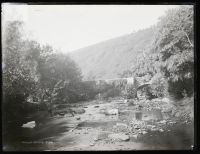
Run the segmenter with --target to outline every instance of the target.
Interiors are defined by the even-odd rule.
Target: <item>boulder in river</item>
[[[123,123],[117,123],[116,126],[128,127],[127,124]]]
[[[76,116],[76,120],[80,120],[80,119],[79,115],[77,118]]]
[[[85,110],[82,108],[73,108],[72,111],[77,114],[81,114],[85,113]]]
[[[107,111],[106,114],[111,115],[118,115],[119,114],[119,110],[117,109],[111,109]]]
[[[148,129],[153,129],[157,127],[153,125],[152,125],[146,125],[147,130]]]
[[[94,143],[90,143],[90,146],[94,146],[96,144]]]
[[[159,128],[158,128],[154,127],[156,128],[151,128],[151,131],[159,131]]]
[[[65,114],[64,117],[72,117],[72,115],[70,114]]]
[[[98,141],[99,139],[100,138],[96,137],[95,136],[94,141]]]
[[[131,138],[129,136],[122,133],[113,133],[115,134],[110,134],[109,133],[108,138],[119,141],[127,141]]]
[[[163,120],[158,123],[165,124],[168,122],[166,120]]]
[[[136,134],[132,135],[133,138],[137,139],[138,138],[138,134]]]
[[[147,132],[146,131],[142,131],[142,134],[147,134]]]
[[[170,99],[165,97],[165,98],[162,99],[162,102],[170,103]]]
[[[22,125],[23,128],[34,128],[36,125],[35,121],[30,121],[32,122],[29,122],[25,124]]]

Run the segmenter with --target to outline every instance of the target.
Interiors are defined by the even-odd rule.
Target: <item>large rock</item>
[[[129,101],[126,99],[125,98],[124,103],[127,103]]]
[[[122,133],[115,133],[117,134],[112,134],[108,135],[108,138],[119,141],[127,141],[131,138],[129,136]]]
[[[65,114],[64,117],[72,117],[72,114]]]
[[[94,146],[95,144],[94,143],[90,143],[90,146]]]
[[[104,109],[100,109],[99,112],[100,113],[106,114],[104,113],[106,113],[106,109],[102,108]]]
[[[119,114],[119,110],[117,109],[111,109],[107,111],[106,114],[111,115],[118,115]]]
[[[142,131],[142,135],[143,133],[144,135],[148,133],[147,131]]]
[[[78,115],[78,117],[76,117],[76,120],[80,120],[81,119]]]
[[[165,120],[163,120],[158,123],[162,124],[166,124],[168,122]]]
[[[123,123],[117,123],[116,126],[119,127],[123,127],[127,128],[128,127],[127,124]]]
[[[22,125],[23,128],[34,128],[36,125],[35,121],[30,121],[32,122],[29,122],[25,124]]]
[[[85,109],[81,108],[73,108],[72,111],[77,114],[80,114],[85,113]]]
[[[165,98],[162,99],[162,102],[170,103],[170,99],[165,97]]]

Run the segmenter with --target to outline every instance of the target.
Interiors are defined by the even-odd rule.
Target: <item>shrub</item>
[[[89,81],[85,82],[80,83],[82,84],[81,87],[82,85],[81,92],[81,99],[87,101],[85,100],[90,100],[95,98],[95,97],[99,92],[96,85],[95,81]]]
[[[131,85],[132,86],[128,86],[126,92],[127,92],[126,95],[127,99],[137,98],[137,90],[135,86]]]
[[[176,99],[181,99],[185,97],[191,97],[193,93],[194,89],[193,82],[189,81],[193,79],[188,79],[187,81],[186,79],[184,80],[173,81],[169,80],[168,82],[169,88],[168,86],[168,91],[170,95],[171,96]]]
[[[117,88],[113,87],[114,88],[109,89],[102,94],[102,96],[105,100],[106,97],[106,99],[110,97],[116,97],[121,95],[121,90]]]
[[[148,88],[150,94],[156,97],[163,97],[168,95],[168,90],[167,92],[168,88],[168,84],[166,79],[160,74],[156,74],[152,79],[152,85],[151,83],[149,90]]]

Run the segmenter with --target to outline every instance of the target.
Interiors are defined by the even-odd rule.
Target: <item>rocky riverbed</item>
[[[164,100],[142,100],[138,101],[134,100],[114,99],[109,101],[98,100],[76,104],[70,107],[76,111],[73,117],[70,113],[68,113],[55,115],[54,117],[50,118],[44,123],[34,128],[23,128],[17,138],[12,143],[12,148],[10,145],[3,148],[6,150],[19,150],[26,151],[51,150],[55,151],[86,150],[143,150],[174,149],[192,149],[194,135],[193,134],[193,122],[189,120],[182,120],[173,114],[173,106]]]

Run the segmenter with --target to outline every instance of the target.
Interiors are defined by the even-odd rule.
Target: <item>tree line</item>
[[[3,101],[2,105],[3,109],[3,121],[4,125],[8,125],[9,122],[13,126],[20,126],[25,121],[25,117],[32,112],[35,112],[31,106],[37,106],[35,104],[44,110],[48,110],[51,115],[53,108],[54,104],[71,103],[91,99],[95,96],[92,85],[89,84],[82,81],[81,71],[76,64],[68,55],[59,53],[54,50],[51,46],[47,45],[42,45],[37,42],[33,40],[25,39],[23,36],[23,22],[19,21],[11,21],[6,24],[2,45],[3,43],[2,68],[3,66],[2,73],[3,81]]]

